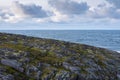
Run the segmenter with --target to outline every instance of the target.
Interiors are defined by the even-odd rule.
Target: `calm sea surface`
[[[100,47],[101,47],[117,51],[120,51],[120,30],[0,30],[0,32],[12,33],[17,34],[21,34],[31,36],[45,38],[47,38],[61,40],[73,42],[77,43],[81,43],[95,46]]]

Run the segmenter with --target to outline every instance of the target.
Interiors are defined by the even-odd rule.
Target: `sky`
[[[64,30],[68,29],[73,30],[83,29],[87,30],[91,29],[106,30],[120,30],[120,0],[0,0],[0,30],[6,29],[9,30],[9,29],[11,30],[15,29],[16,30],[26,29],[31,30],[36,29],[34,30],[43,29],[49,29],[47,30],[60,29]]]

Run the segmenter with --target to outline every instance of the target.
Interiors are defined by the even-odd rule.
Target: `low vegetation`
[[[82,44],[79,44],[61,41],[49,39],[37,38],[33,37],[29,37],[21,35],[10,34],[0,33],[0,80],[120,80],[120,54],[114,51],[111,51],[106,49],[95,47]]]

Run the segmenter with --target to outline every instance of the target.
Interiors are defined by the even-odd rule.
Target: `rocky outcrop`
[[[5,59],[1,59],[1,64],[12,67],[13,68],[21,72],[25,71],[24,70],[21,66],[22,64],[17,62],[16,60]]]
[[[91,46],[82,44],[79,44],[61,41],[49,39],[37,38],[33,37],[29,37],[21,35],[10,34],[0,33],[0,80],[120,80],[120,54],[114,51],[109,50],[101,48]]]

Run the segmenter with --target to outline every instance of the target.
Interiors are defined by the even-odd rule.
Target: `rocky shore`
[[[114,51],[109,50],[101,48],[91,46],[82,44],[79,44],[62,41],[55,40],[49,39],[38,38],[25,36],[23,35],[18,35],[12,34],[0,33],[0,80],[120,80],[120,54]]]

